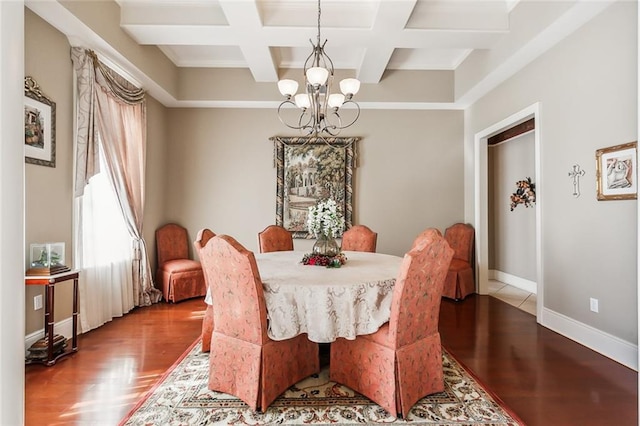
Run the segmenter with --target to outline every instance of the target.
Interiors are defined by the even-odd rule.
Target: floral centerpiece
[[[344,220],[336,202],[332,199],[326,199],[328,200],[318,202],[316,206],[312,206],[308,208],[307,226],[308,230],[317,238],[324,236],[330,238],[335,238],[340,236],[344,228]]]
[[[339,267],[346,262],[346,257],[340,251],[335,239],[341,235],[344,229],[345,222],[336,202],[332,198],[319,202],[314,206],[309,207],[307,222],[308,231],[315,236],[317,240],[313,247],[312,253],[304,256],[302,263],[306,265],[315,265],[331,267]]]

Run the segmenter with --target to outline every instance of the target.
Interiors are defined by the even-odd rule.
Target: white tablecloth
[[[329,343],[340,337],[354,340],[357,335],[374,333],[382,325],[389,320],[393,289],[402,259],[396,256],[375,253],[353,252],[345,251],[348,261],[340,268],[330,268],[300,264],[305,252],[294,251],[255,254],[261,279],[263,283],[269,321],[268,335],[274,340],[284,340],[306,332],[310,341],[321,343]]]

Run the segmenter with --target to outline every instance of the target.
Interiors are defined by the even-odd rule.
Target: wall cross
[[[585,175],[585,171],[580,169],[580,165],[576,164],[572,166],[572,169],[568,174],[569,177],[573,178],[573,193],[572,195],[576,198],[580,196],[579,181],[580,177]]]

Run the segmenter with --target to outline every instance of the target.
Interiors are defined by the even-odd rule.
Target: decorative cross
[[[568,172],[568,176],[573,178],[573,187],[574,187],[572,196],[576,197],[576,198],[580,196],[579,181],[580,177],[585,175],[585,171],[584,170],[580,170],[580,165],[576,164],[572,166],[572,171]]]

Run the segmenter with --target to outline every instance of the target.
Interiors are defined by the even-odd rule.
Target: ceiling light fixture
[[[278,117],[283,124],[290,128],[299,130],[307,135],[320,136],[337,136],[341,130],[351,126],[356,122],[360,114],[360,107],[352,98],[359,91],[360,81],[354,78],[347,78],[339,82],[341,93],[331,93],[334,71],[333,63],[324,50],[327,40],[320,44],[320,21],[321,13],[320,0],[318,2],[317,44],[310,39],[314,51],[309,55],[304,64],[305,92],[297,94],[298,82],[294,80],[286,79],[278,81],[279,92],[287,98],[278,106]],[[290,124],[283,117],[283,111],[284,106],[293,106],[299,108],[299,115],[296,124]],[[343,110],[342,107],[351,103],[355,108],[355,117],[345,125],[340,114]]]

